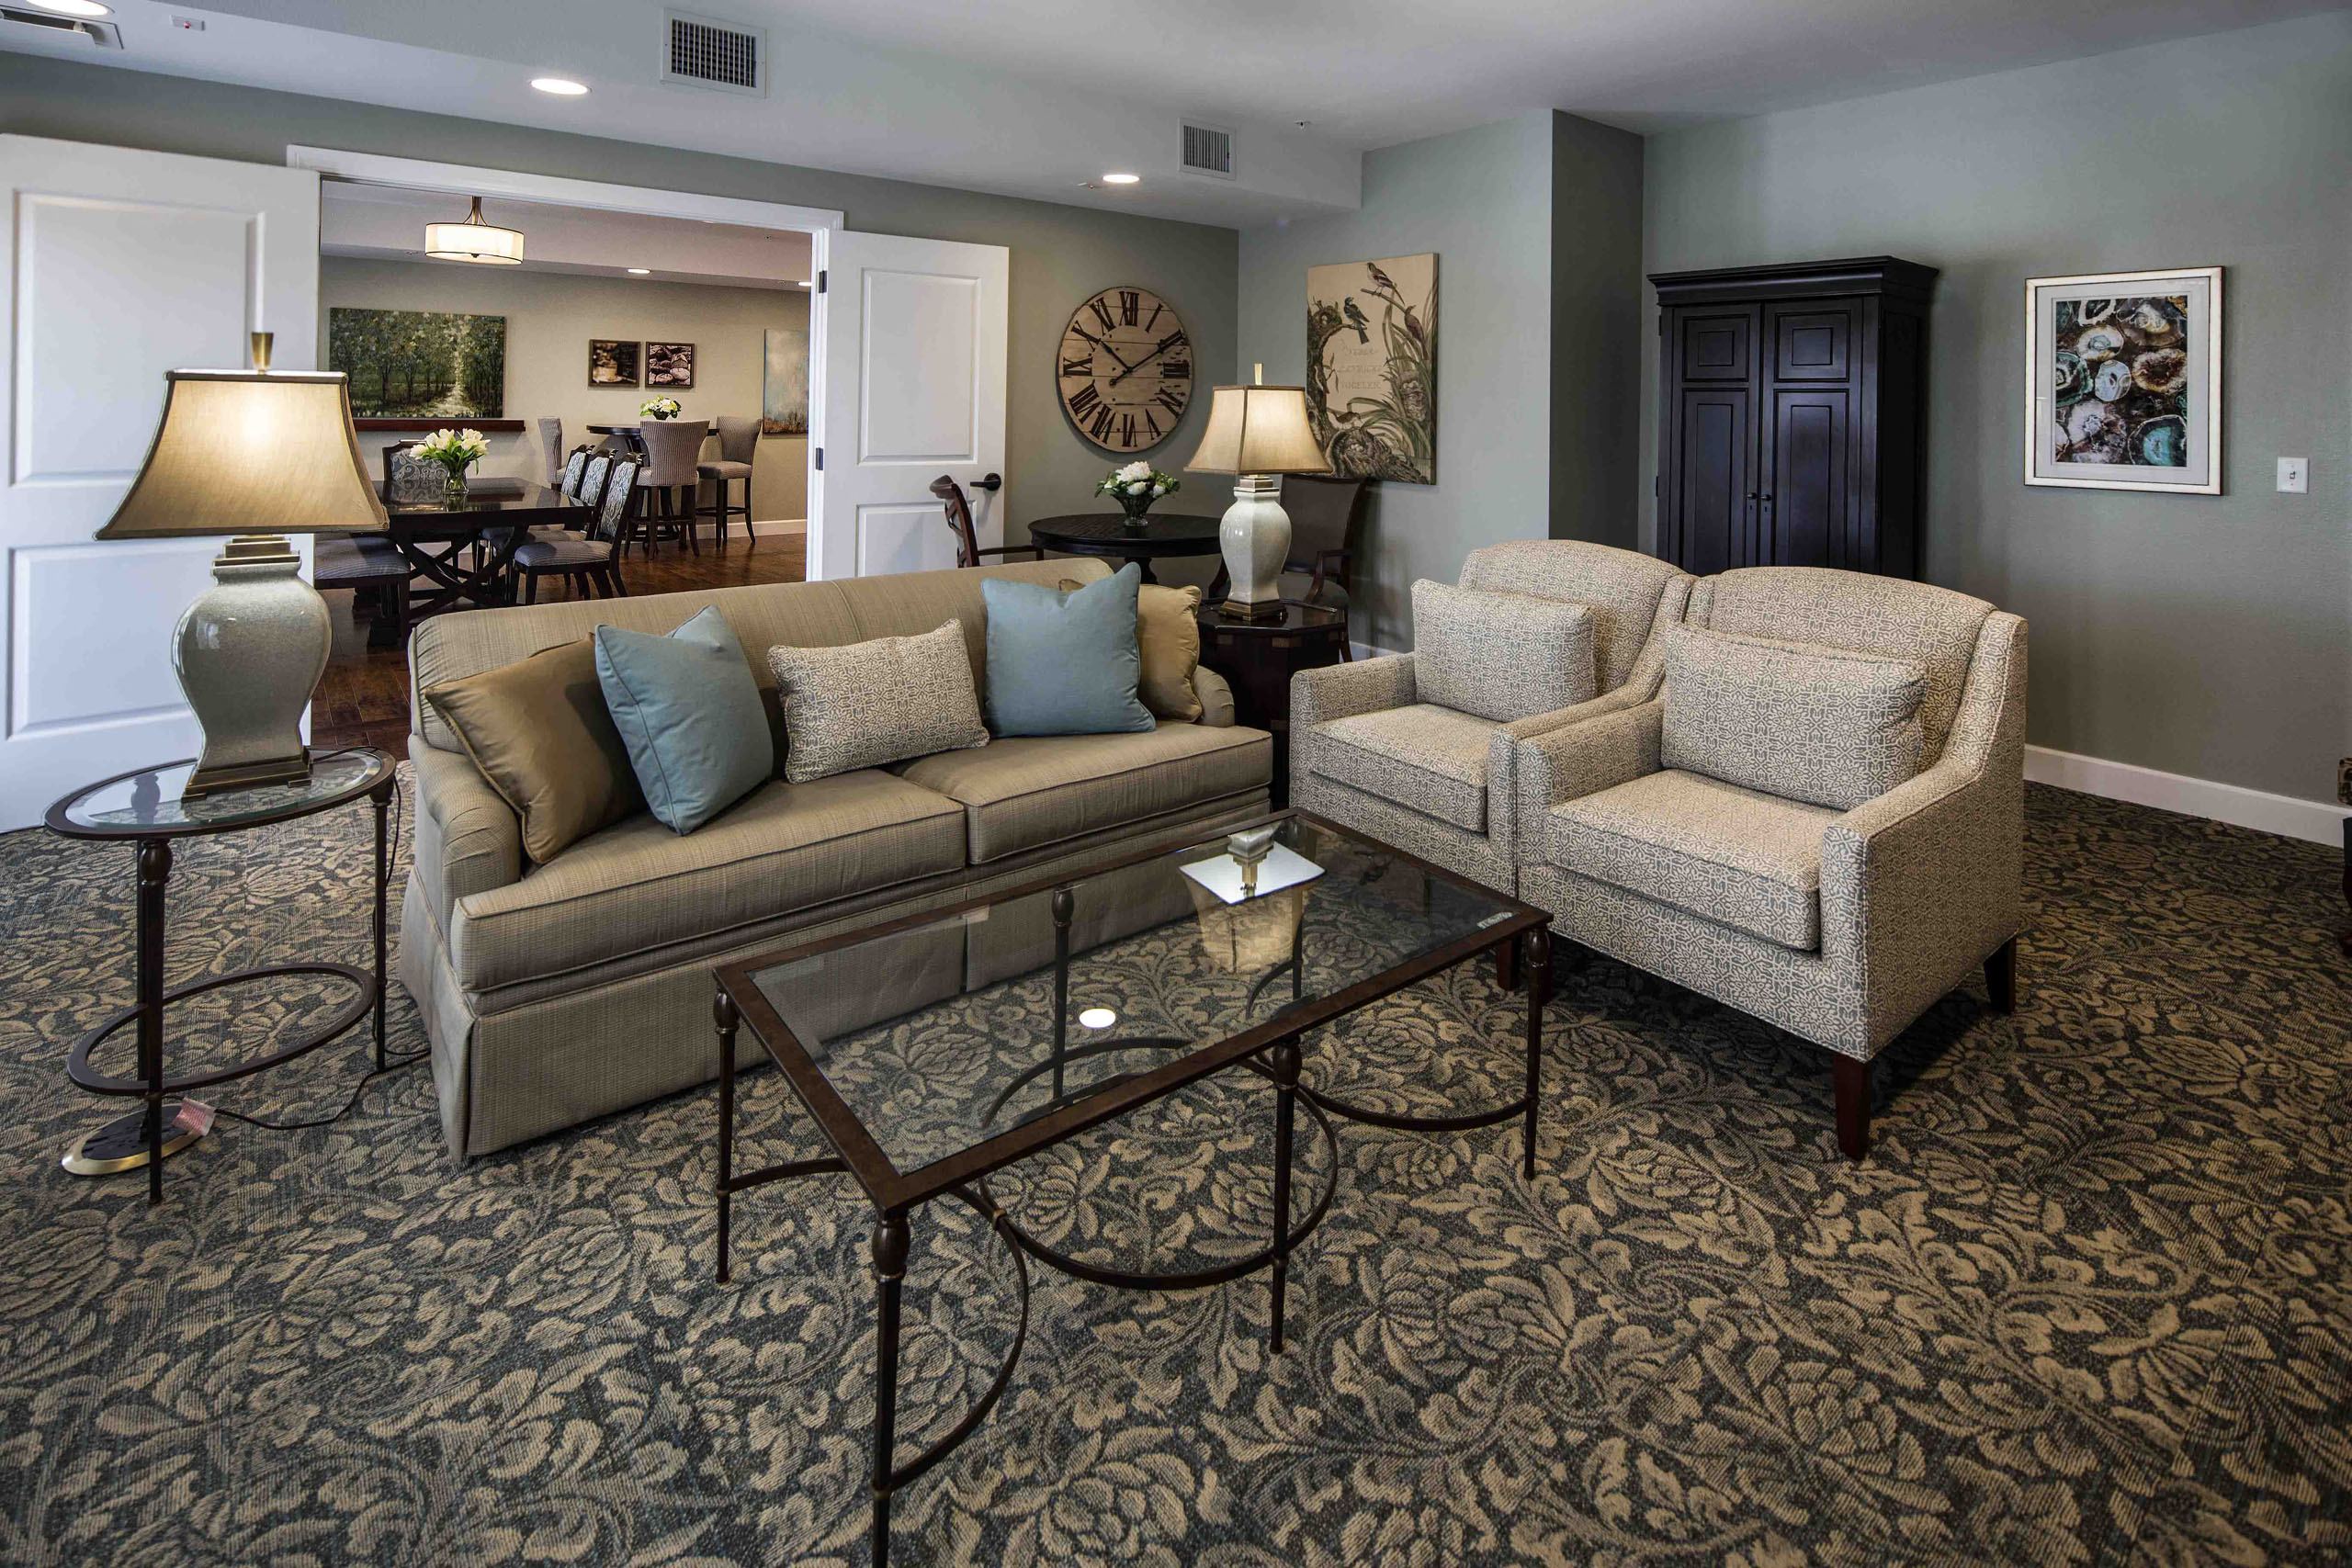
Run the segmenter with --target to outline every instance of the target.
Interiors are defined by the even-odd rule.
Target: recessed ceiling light
[[[1102,175],[1102,182],[1108,185],[1129,185],[1139,183],[1140,175],[1133,173],[1113,172]]]
[[[95,0],[28,0],[35,9],[58,15],[80,18],[104,17],[111,14],[110,7]]]
[[[584,84],[568,78],[552,76],[544,76],[533,79],[530,85],[537,90],[548,95],[562,96],[584,96],[590,90]]]
[[[1117,1014],[1111,1008],[1094,1007],[1082,1010],[1078,1016],[1078,1021],[1081,1026],[1091,1030],[1101,1030],[1110,1028],[1117,1020]]]
[[[625,270],[631,276],[650,276],[651,269],[641,267],[629,267]]]

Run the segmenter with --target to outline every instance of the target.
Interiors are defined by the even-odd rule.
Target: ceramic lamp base
[[[332,626],[325,603],[300,574],[300,559],[283,537],[265,535],[232,537],[213,564],[215,585],[188,606],[175,631],[174,661],[182,689],[204,735],[198,762],[183,792],[186,797],[308,778],[310,770],[300,722],[329,658]]]
[[[1292,539],[1291,522],[1280,503],[1281,479],[1275,475],[1241,475],[1236,482],[1234,504],[1222,515],[1219,547],[1231,586],[1218,611],[1225,618],[1255,622],[1281,619],[1285,613],[1281,602],[1279,581]]]

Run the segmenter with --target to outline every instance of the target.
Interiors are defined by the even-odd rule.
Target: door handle
[[[999,491],[1003,481],[999,474],[991,472],[972,482],[972,488],[991,492]]]

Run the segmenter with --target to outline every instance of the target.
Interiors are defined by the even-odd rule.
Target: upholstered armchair
[[[1642,702],[1655,694],[1660,673],[1655,632],[1679,620],[1693,580],[1648,555],[1581,542],[1544,540],[1506,543],[1472,551],[1459,574],[1461,589],[1585,606],[1589,612],[1591,697],[1569,692],[1522,716],[1501,720],[1440,701],[1435,682],[1417,676],[1417,654],[1396,655],[1301,671],[1292,680],[1290,802],[1505,892],[1515,892],[1523,827],[1515,776],[1516,740]]]
[[[1923,583],[1818,569],[1756,567],[1698,581],[1684,621],[1664,638],[1664,681],[1654,698],[1517,742],[1527,832],[1542,845],[1521,873],[1520,894],[1555,915],[1555,933],[1748,1012],[1831,1053],[1839,1148],[1855,1160],[1866,1152],[1871,1063],[1892,1040],[1983,964],[1994,1007],[2014,1007],[2015,940],[2021,924],[2022,762],[2027,671],[2026,623],[1979,600]]]

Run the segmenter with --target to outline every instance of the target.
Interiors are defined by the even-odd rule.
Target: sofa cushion
[[[950,621],[923,635],[884,637],[844,646],[769,648],[767,659],[776,682],[785,721],[785,777],[795,784],[955,748],[985,746],[991,738],[982,723],[964,634],[958,623]]]
[[[1071,591],[1012,581],[990,581],[982,585],[986,608],[987,718],[994,737],[1133,733],[1150,730],[1156,718],[1136,694],[1141,673],[1137,618],[1140,566],[1130,562],[1110,577]]]
[[[610,716],[599,682],[593,642],[584,637],[513,662],[431,686],[423,695],[449,728],[454,749],[461,748],[522,820],[524,850],[535,863],[549,863],[579,839],[642,808],[643,800],[625,742]]]
[[[611,718],[626,743],[639,782],[652,815],[679,833],[692,833],[774,775],[775,758],[760,694],[735,635],[716,608],[707,608],[663,637],[605,626],[594,635],[596,666]]]
[[[1546,852],[1550,863],[1802,952],[1818,949],[1821,842],[1826,826],[1838,815],[1827,808],[1779,798],[1694,773],[1668,769],[1553,807],[1547,821]]]
[[[1720,633],[1682,626],[1667,628],[1661,763],[1793,800],[1845,810],[1876,798],[1920,772],[1924,746],[1919,710],[1927,687],[1925,670],[1917,662],[1804,644]]]
[[[1424,580],[1412,584],[1417,692],[1424,700],[1486,718],[1509,722],[1586,702],[1596,694],[1592,612],[1584,605],[1521,594],[1466,589]]]
[[[896,769],[904,779],[962,804],[967,815],[969,859],[978,863],[1264,787],[1271,778],[1271,737],[1261,730],[1165,722],[1148,733],[1016,738],[996,740],[985,749],[923,757]]]
[[[518,882],[461,898],[451,935],[452,960],[462,986],[478,990],[557,975],[676,942],[695,941],[912,879],[959,871],[964,864],[964,817],[958,806],[884,772],[861,770],[805,784],[768,784],[695,834],[680,837],[643,812],[579,841],[560,857]]]
[[[1489,748],[1496,723],[1434,704],[1424,703],[1332,719],[1314,727],[1313,772],[1473,832],[1484,832],[1487,823],[1487,776]]]

